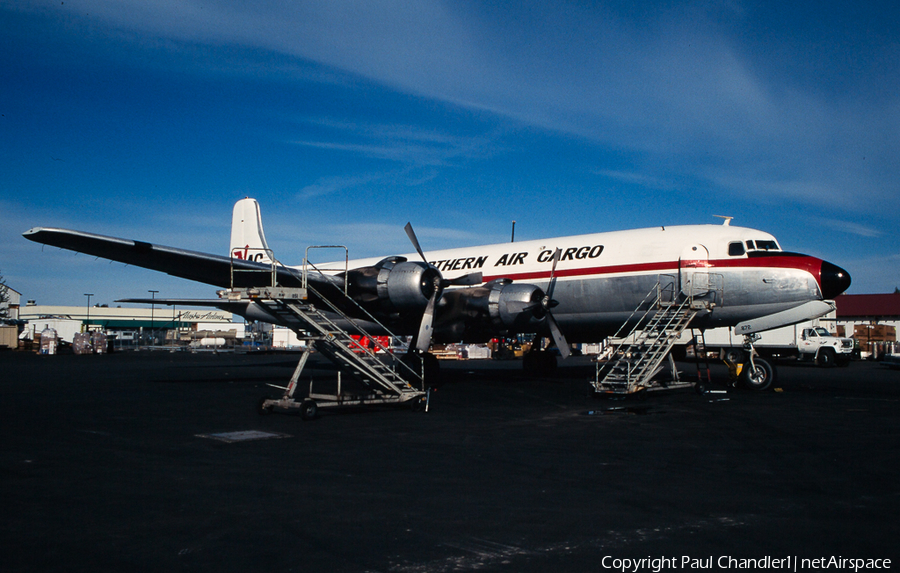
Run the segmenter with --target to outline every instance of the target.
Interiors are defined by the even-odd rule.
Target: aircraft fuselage
[[[536,285],[545,291],[549,290],[554,251],[560,248],[560,259],[553,275],[556,282],[553,297],[559,304],[552,312],[569,340],[593,340],[614,331],[628,319],[648,293],[660,284],[664,292],[682,292],[710,301],[710,310],[694,320],[697,327],[733,326],[745,320],[786,310],[810,301],[832,298],[847,288],[850,278],[844,270],[815,257],[781,251],[773,235],[753,229],[720,225],[693,225],[630,230],[425,252],[426,259],[449,280],[474,272],[482,272],[484,283],[500,278]],[[377,264],[380,258],[350,260],[349,269]],[[343,268],[342,262],[325,264],[326,268]],[[410,260],[418,260],[418,254],[402,255]]]

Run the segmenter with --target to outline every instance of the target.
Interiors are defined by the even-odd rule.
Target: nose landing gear
[[[734,383],[741,383],[750,390],[762,391],[770,388],[775,378],[775,369],[769,362],[761,358],[753,347],[751,342],[747,341],[744,349],[730,349],[723,352],[722,359],[728,367],[730,380]]]

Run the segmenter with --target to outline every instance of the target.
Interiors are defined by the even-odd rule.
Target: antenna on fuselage
[[[723,219],[723,226],[730,226],[730,222],[735,217],[731,216],[727,216],[715,215],[713,216],[719,218]]]

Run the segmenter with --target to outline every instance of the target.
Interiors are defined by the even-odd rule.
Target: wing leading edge
[[[31,241],[91,255],[123,263],[166,273],[170,275],[224,288],[230,287],[234,276],[234,286],[263,286],[269,282],[259,284],[263,274],[271,273],[272,266],[267,264],[137,241],[65,229],[36,227],[24,232],[23,236]],[[300,286],[301,278],[299,272],[280,265],[277,269],[278,283],[283,286]]]

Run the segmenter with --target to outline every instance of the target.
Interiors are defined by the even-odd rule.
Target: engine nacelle
[[[366,267],[350,270],[347,274],[347,288],[349,296],[371,312],[384,313],[391,315],[423,311],[443,278],[438,269],[423,262],[410,262],[403,257],[391,257],[381,261],[372,267]]]
[[[545,294],[542,289],[532,284],[514,283],[509,279],[498,279],[481,286],[459,289],[451,289],[443,292],[441,305],[442,311],[439,323],[435,327],[436,337],[448,341],[470,340],[475,341],[483,341],[499,332],[517,333],[539,331],[543,325],[546,312],[542,304]]]
[[[545,295],[542,289],[530,284],[505,282],[509,279],[503,279],[489,283],[493,285],[488,299],[488,311],[492,323],[499,328],[516,332],[532,329],[541,323],[545,313],[541,303]]]

